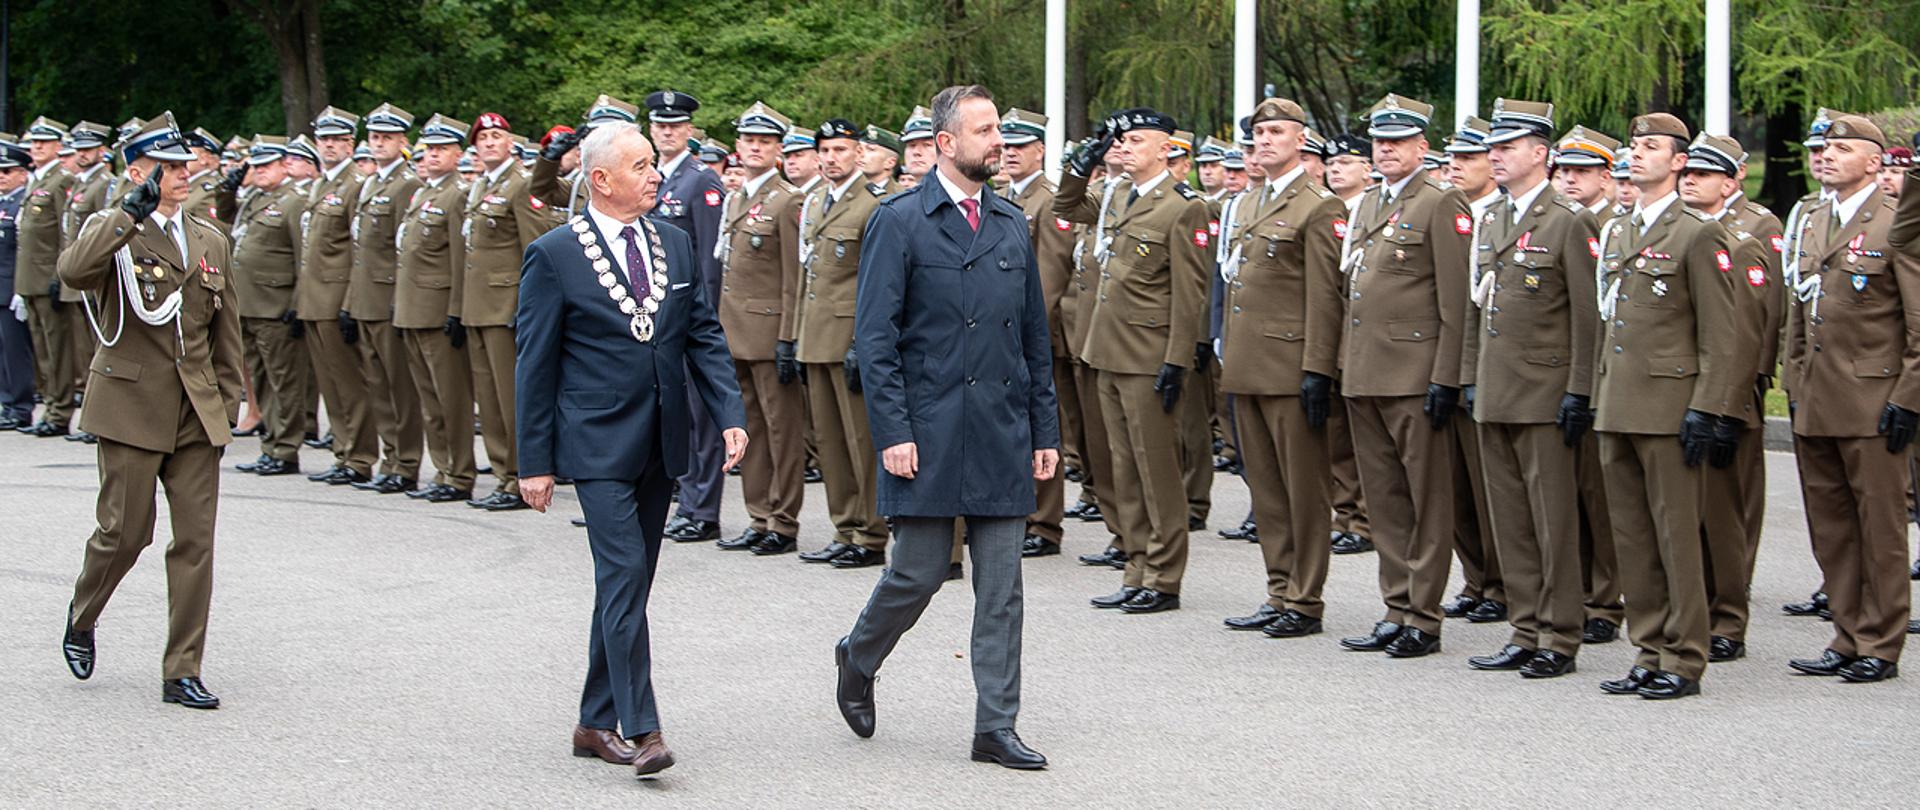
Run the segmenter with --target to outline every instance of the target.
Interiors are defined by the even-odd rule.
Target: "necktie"
[[[1635,230],[1637,236],[1644,235],[1646,224],[1640,212],[1636,211],[1632,215],[1630,219],[1630,223]]]
[[[1829,218],[1826,236],[1826,241],[1830,244],[1843,227],[1839,210],[1836,205],[1832,210],[1834,215]]]
[[[968,223],[971,229],[977,232],[980,224],[980,219],[978,209],[979,205],[979,201],[972,198],[960,200],[959,205],[962,209]]]
[[[626,242],[626,264],[631,288],[636,298],[647,298],[650,294],[650,283],[646,272],[644,256],[640,248],[635,230],[632,225],[623,227],[619,237]]]
[[[173,220],[162,220],[162,228],[163,234],[167,237],[169,244],[180,250],[183,266],[186,260],[185,251],[177,235],[174,227]]]
[[[826,201],[824,206],[822,215],[824,216],[830,213],[837,199],[833,194],[830,193],[826,195]]]
[[[1129,193],[1126,206],[1129,210],[1133,204],[1139,199],[1140,195],[1137,189],[1132,189]]]

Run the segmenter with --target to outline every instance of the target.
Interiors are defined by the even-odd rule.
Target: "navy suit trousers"
[[[593,729],[617,729],[628,739],[661,729],[651,682],[650,640],[646,611],[659,556],[672,481],[656,453],[641,478],[577,480],[574,485],[585,515],[595,574],[595,607],[590,634],[589,665],[581,700],[580,725]]]

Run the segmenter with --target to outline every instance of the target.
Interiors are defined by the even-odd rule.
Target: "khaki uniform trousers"
[[[1079,447],[1083,445],[1080,401],[1077,390],[1073,360],[1065,357],[1054,357],[1052,365],[1052,374],[1059,405],[1063,446],[1062,465],[1051,480],[1036,482],[1036,509],[1027,519],[1027,534],[1058,544],[1062,542],[1066,491],[1065,466],[1070,463],[1085,474],[1091,475]],[[1075,458],[1070,462],[1066,460],[1066,446],[1070,443],[1075,449]]]
[[[362,475],[371,476],[378,451],[377,439],[369,413],[367,390],[359,362],[358,350],[345,342],[336,321],[330,319],[323,321],[305,321],[305,339],[317,378],[332,434],[335,465],[348,468]]]
[[[390,321],[360,321],[361,338],[357,345],[369,400],[371,413],[382,454],[380,473],[418,480],[424,436],[420,403],[400,332]]]
[[[28,305],[28,324],[33,352],[36,382],[35,387],[46,406],[40,421],[64,428],[70,424],[74,409],[76,368],[70,320],[75,317],[86,318],[73,305],[60,303],[56,297],[44,295],[24,298]]]
[[[516,350],[513,328],[508,326],[468,327],[468,361],[472,371],[474,397],[478,406],[484,447],[501,492],[518,495],[517,449],[514,436],[515,414],[515,381],[514,374]]]
[[[742,490],[753,530],[797,537],[799,530],[798,517],[803,503],[807,432],[807,395],[802,382],[796,379],[791,384],[780,384],[774,361],[735,360],[735,370],[746,412],[748,436],[752,436],[740,465]]]
[[[466,348],[453,348],[450,337],[439,329],[400,329],[412,379],[416,384],[424,430],[424,439],[436,473],[433,482],[450,486],[457,490],[471,490],[475,484],[476,472],[472,424],[474,410],[473,377]]]
[[[291,336],[291,326],[277,319],[241,318],[244,360],[250,372],[256,402],[260,405],[262,426],[261,447],[264,454],[276,460],[297,462],[301,442],[308,427],[304,401],[310,362],[305,342]]]
[[[1462,567],[1464,595],[1476,599],[1485,599],[1505,604],[1508,600],[1501,572],[1498,552],[1489,526],[1487,502],[1478,437],[1479,426],[1463,406],[1455,411],[1455,433],[1458,444],[1455,451],[1453,493],[1455,501],[1454,549]]]
[[[1102,415],[1110,442],[1113,499],[1102,499],[1102,513],[1116,516],[1123,549],[1129,556],[1123,581],[1129,586],[1146,588],[1170,595],[1179,595],[1188,553],[1188,503],[1182,475],[1183,467],[1179,437],[1180,404],[1170,412],[1163,409],[1161,395],[1153,390],[1154,376],[1100,371],[1098,375]]]
[[[1909,481],[1905,454],[1888,453],[1883,437],[1835,438],[1795,436],[1803,499],[1814,553],[1825,578],[1835,637],[1828,646],[1840,655],[1898,661],[1904,645],[1911,606],[1904,493]]]
[[[1116,513],[1109,511],[1105,505],[1116,502],[1113,492],[1113,458],[1100,394],[1099,371],[1075,359],[1072,366],[1079,402],[1085,441],[1083,454],[1086,483],[1083,487],[1082,498],[1101,506],[1102,522],[1108,534],[1117,540],[1120,535],[1120,526]]]
[[[1212,419],[1218,375],[1216,367],[1210,367],[1189,372],[1176,412],[1179,422],[1179,448],[1182,464],[1182,479],[1188,505],[1188,518],[1203,525],[1210,515],[1212,486],[1214,478],[1212,446]]]
[[[888,544],[889,529],[877,510],[877,485],[878,465],[862,394],[849,391],[844,366],[839,363],[808,364],[806,392],[825,493],[837,540],[882,552]]]
[[[1278,610],[1292,609],[1317,620],[1324,614],[1322,595],[1331,551],[1328,539],[1331,522],[1328,470],[1328,427],[1316,432],[1309,425],[1300,397],[1234,394],[1240,456],[1251,497],[1267,574],[1268,605]]]
[[[1697,680],[1704,674],[1710,639],[1705,577],[1699,535],[1702,478],[1700,469],[1684,465],[1682,448],[1675,436],[1602,433],[1599,439],[1621,586],[1626,602],[1626,624],[1630,640],[1639,648],[1636,665]]]
[[[1453,495],[1455,439],[1451,425],[1436,430],[1423,410],[1424,396],[1405,397],[1348,397],[1347,404],[1357,463],[1364,489],[1379,559],[1379,582],[1386,609],[1383,619],[1439,636],[1443,617],[1441,606],[1451,565],[1455,499]]]
[[[1331,399],[1327,424],[1331,470],[1331,495],[1334,514],[1331,530],[1354,534],[1367,540],[1372,537],[1354,449],[1352,432],[1345,398],[1336,394]]]
[[[1509,643],[1528,649],[1549,650],[1569,656],[1577,655],[1584,627],[1584,597],[1579,556],[1579,496],[1576,449],[1567,447],[1557,424],[1480,424],[1477,431],[1486,497],[1491,508],[1488,530],[1498,550],[1513,631]]]

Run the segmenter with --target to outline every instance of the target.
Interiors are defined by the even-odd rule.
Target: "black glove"
[[[569,152],[576,148],[583,137],[582,133],[576,131],[558,134],[549,141],[548,145],[544,147],[541,153],[542,159],[554,162],[558,162]]]
[[[1214,359],[1213,349],[1210,341],[1201,341],[1196,344],[1195,359],[1195,366],[1201,373],[1205,373],[1212,368]]]
[[[1160,394],[1164,412],[1171,412],[1178,403],[1186,369],[1172,364],[1163,364],[1155,379],[1153,390]]]
[[[1089,177],[1094,167],[1102,165],[1107,154],[1114,142],[1114,134],[1104,129],[1097,133],[1095,139],[1074,152],[1069,161],[1069,170],[1075,175],[1081,177]]]
[[[1447,426],[1459,401],[1460,388],[1433,383],[1428,386],[1423,412],[1430,417],[1431,426],[1437,430]]]
[[[288,334],[290,338],[297,340],[303,339],[305,335],[305,329],[304,322],[298,319],[295,312],[292,309],[282,315],[281,321],[288,326]]]
[[[1578,447],[1586,431],[1592,427],[1594,416],[1588,396],[1567,393],[1563,397],[1555,422],[1563,431],[1563,442],[1568,448]]]
[[[1766,393],[1772,386],[1772,379],[1768,374],[1762,373],[1758,373],[1755,379],[1755,396],[1757,402],[1764,402]]]
[[[1712,442],[1714,426],[1717,417],[1701,411],[1690,409],[1685,413],[1678,437],[1683,449],[1683,461],[1687,467],[1697,467],[1705,458]]]
[[[1330,377],[1314,372],[1305,372],[1300,387],[1303,408],[1310,428],[1317,431],[1323,429],[1329,417],[1330,411],[1330,404],[1334,383]]]
[[[47,292],[47,296],[53,298],[58,298],[60,291],[60,282],[56,279],[48,283]]]
[[[223,189],[229,192],[236,192],[243,186],[245,178],[250,170],[251,166],[243,161],[240,165],[225,175],[221,185]]]
[[[121,203],[121,209],[129,215],[136,224],[144,221],[156,210],[161,198],[159,183],[164,173],[164,164],[155,164],[153,172],[147,180],[130,190]]]
[[[443,333],[448,336],[451,346],[456,349],[464,348],[466,341],[466,328],[458,316],[449,316],[443,326]]]
[[[800,369],[796,357],[796,348],[795,341],[777,341],[775,348],[775,364],[778,382],[783,385],[791,384],[800,377]]]
[[[1877,431],[1886,436],[1888,452],[1897,454],[1905,450],[1915,437],[1917,429],[1920,429],[1920,414],[1889,402],[1885,407]]]
[[[1735,459],[1739,442],[1746,429],[1744,421],[1734,417],[1721,416],[1717,418],[1713,427],[1712,440],[1709,450],[1709,463],[1716,469],[1724,469],[1732,465]]]
[[[353,345],[357,343],[360,337],[358,324],[347,311],[340,311],[337,318],[337,322],[344,344]]]
[[[857,351],[853,348],[849,348],[843,360],[844,373],[847,379],[846,385],[849,392],[858,394],[863,392],[863,386],[860,376]]]

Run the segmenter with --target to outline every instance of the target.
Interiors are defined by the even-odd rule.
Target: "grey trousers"
[[[1021,638],[1024,615],[1020,547],[1025,534],[1026,517],[966,517],[973,563],[972,582],[976,602],[971,637],[972,670],[977,693],[976,733],[1013,728],[1019,707]],[[946,580],[952,559],[953,518],[896,517],[891,561],[849,636],[849,664],[862,674],[875,674],[903,634],[912,627]]]

